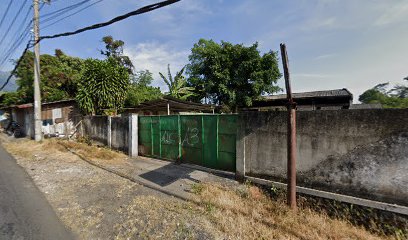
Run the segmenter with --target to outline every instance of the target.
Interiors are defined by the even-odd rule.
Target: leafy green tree
[[[41,87],[42,101],[46,102],[74,98],[77,91],[77,83],[80,77],[83,64],[83,59],[72,57],[65,55],[61,50],[57,49],[55,51],[55,56],[44,54],[40,56],[41,72]],[[18,98],[9,98],[7,103],[11,103],[13,99],[20,99],[12,104],[33,102],[33,74],[34,56],[33,52],[29,51],[24,56],[21,63],[17,69],[15,75],[18,88],[17,92],[12,96],[18,96]]]
[[[399,84],[395,86],[394,87],[394,88],[390,90],[390,94],[395,97],[402,98],[408,98],[408,85],[405,85]],[[404,80],[408,81],[408,77],[405,77]]]
[[[2,98],[1,105],[6,106],[15,105],[13,104],[18,104],[22,103],[21,98],[21,92],[16,91],[14,92],[5,92],[1,94],[1,100]]]
[[[247,106],[251,106],[253,101],[260,98],[264,94],[268,94],[275,93],[281,89],[275,84],[281,76],[278,66],[278,62],[277,53],[272,51],[261,55],[258,49],[258,44],[256,43],[251,46],[246,47],[241,44],[234,44],[223,41],[219,44],[211,40],[200,39],[194,46],[189,57],[190,62],[187,66],[187,72],[189,76],[188,81],[189,86],[194,87],[196,95],[195,101],[201,101],[203,98],[214,104],[225,105],[236,112],[238,107]]]
[[[153,78],[152,73],[147,70],[143,70],[145,71],[140,71],[136,73],[133,77],[127,96],[125,103],[125,106],[129,107],[133,107],[138,105],[143,102],[152,100],[160,98],[162,94],[159,87],[156,88],[148,85],[152,84]]]
[[[127,72],[132,73],[134,67],[129,57],[124,55],[123,54],[123,47],[125,43],[121,40],[114,40],[112,36],[106,36],[102,38],[102,40],[105,44],[105,49],[107,50],[101,50],[101,54],[106,56],[108,58],[112,57],[114,59],[121,65],[125,67],[129,71]]]
[[[359,101],[366,104],[379,103],[385,108],[408,108],[408,97],[407,93],[408,91],[407,86],[402,85],[398,85],[394,86],[391,90],[387,91],[387,87],[389,86],[389,83],[383,83],[377,85],[374,87],[365,91],[364,93],[359,96]]]
[[[184,78],[183,74],[185,67],[184,67],[178,72],[176,74],[174,78],[172,77],[170,69],[170,64],[168,64],[168,77],[165,77],[160,71],[159,73],[161,77],[168,87],[170,91],[166,94],[172,97],[178,98],[182,100],[186,100],[189,98],[194,96],[194,88],[192,87],[187,86],[187,82],[185,76]]]
[[[121,65],[113,58],[109,57],[107,60],[87,59],[85,62],[81,80],[78,86],[78,93],[76,99],[79,106],[82,111],[87,114],[103,114],[105,110],[110,109],[116,111],[121,108],[124,104],[129,86],[130,83],[128,69]]]

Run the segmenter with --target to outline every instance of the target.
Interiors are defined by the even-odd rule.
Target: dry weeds
[[[201,192],[198,193],[198,200],[202,202],[202,207],[206,209],[207,215],[218,229],[232,238],[239,239],[380,239],[380,237],[372,234],[361,228],[355,227],[344,221],[331,219],[325,215],[317,213],[309,209],[299,209],[296,214],[289,209],[283,201],[273,201],[258,188],[254,186],[241,186],[241,189],[233,191],[222,186],[214,184],[203,184]]]
[[[364,229],[356,227],[344,221],[332,219],[325,215],[317,213],[309,209],[299,209],[296,214],[289,209],[282,200],[274,201],[255,186],[247,185],[241,185],[234,189],[212,183],[195,184],[191,189],[195,194],[195,203],[153,196],[133,195],[128,204],[121,204],[118,213],[116,223],[111,234],[117,239],[137,238],[148,239],[285,239],[380,239],[381,237],[372,234]],[[68,154],[66,148],[59,144],[59,140],[51,139],[38,143],[27,140],[3,143],[12,154],[35,161],[35,155],[39,152],[46,153],[57,159],[66,159]],[[101,222],[103,215],[97,214],[90,214],[79,211],[82,207],[70,204],[70,208],[63,208],[62,219],[71,228],[85,232],[81,236],[93,237],[90,235],[86,235],[87,229],[93,229],[95,224],[89,226],[85,223],[92,223],[89,215],[94,216],[97,223]],[[65,145],[86,157],[106,163],[113,161],[125,161],[126,155],[103,148],[99,148],[81,143],[63,141]],[[69,192],[61,193],[52,194],[63,194],[69,200]],[[62,196],[56,195],[52,199],[61,199]],[[77,199],[73,195],[72,199],[73,203]],[[108,208],[101,205],[101,209]],[[84,182],[82,188],[87,186]],[[120,195],[127,193],[121,191]]]

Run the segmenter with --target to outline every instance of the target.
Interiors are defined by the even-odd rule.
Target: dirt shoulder
[[[98,163],[133,176],[143,176],[157,186],[166,188],[170,191],[178,186],[179,192],[185,192],[194,198],[194,202],[184,201],[170,196],[89,164],[70,152],[55,140],[46,140],[40,143],[24,139],[14,140],[2,135],[1,140],[6,149],[14,155],[19,163],[28,173],[53,207],[61,221],[81,239],[380,239],[380,237],[370,234],[366,230],[352,226],[345,222],[332,219],[307,209],[301,209],[296,216],[281,201],[273,201],[255,186],[234,184],[228,181],[218,181],[216,177],[210,177],[194,171],[184,173],[186,180],[181,184],[173,179],[163,182],[155,179],[163,173],[170,176],[182,170],[168,166],[165,170],[159,166],[145,166],[143,161],[138,164],[129,160],[125,155],[83,144],[69,143],[72,148]],[[151,167],[150,171],[142,172],[147,167]],[[156,173],[149,177],[151,171]]]

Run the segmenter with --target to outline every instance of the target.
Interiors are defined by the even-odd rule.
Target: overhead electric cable
[[[20,64],[23,59],[23,57],[26,53],[30,47],[30,42],[32,41],[29,41],[26,46],[26,47],[23,52],[21,56],[17,61],[14,68],[10,73],[10,74],[4,83],[0,88],[0,90],[1,92],[4,88],[9,82],[12,77],[16,71]]]
[[[0,21],[0,27],[1,27],[5,19],[5,18],[7,15],[11,6],[12,2],[12,0],[10,0],[5,12],[1,20]]]
[[[30,20],[24,29],[15,41],[12,41],[13,43],[9,49],[5,54],[2,54],[2,56],[6,56],[0,61],[0,68],[2,67],[5,62],[17,49],[23,42],[23,41],[27,36],[30,32],[30,28],[32,27],[33,20]],[[42,3],[40,7],[40,10],[44,7],[45,3]],[[33,9],[32,8],[32,5],[31,5],[29,10]]]
[[[87,31],[104,27],[133,16],[142,14],[170,5],[180,1],[181,0],[167,0],[161,2],[145,6],[136,10],[120,16],[114,18],[109,21],[92,25],[84,28],[82,28],[72,32],[68,32],[47,36],[40,37],[38,41],[31,45],[31,41],[28,42],[25,49],[24,49],[23,53],[18,60],[14,68],[11,72],[5,83],[0,87],[0,91],[4,89],[4,88],[8,83],[11,78],[15,73],[25,54],[29,48],[42,40],[46,39],[50,39],[73,35],[81,33]]]
[[[25,38],[26,38],[29,33],[30,32],[27,32],[19,38],[18,41],[16,41],[6,54],[2,61],[0,62],[0,66],[1,68],[6,61],[16,50],[23,42]]]
[[[26,4],[28,0],[25,0],[21,6],[20,7],[12,21],[5,33],[0,41],[0,47],[1,45],[4,41],[4,40],[7,36],[10,31],[16,20],[23,8]]]
[[[120,16],[114,18],[109,21],[101,23],[96,24],[86,27],[70,32],[61,33],[53,35],[47,36],[41,36],[38,41],[38,42],[45,39],[50,39],[62,37],[66,36],[75,35],[83,32],[100,28],[104,27],[133,16],[138,15],[158,9],[175,3],[181,1],[179,0],[168,0],[146,6],[136,10]]]
[[[41,28],[44,29],[45,29],[53,25],[54,25],[59,22],[65,20],[65,19],[77,14],[87,9],[88,8],[101,2],[105,0],[100,0],[98,1],[93,3],[86,6],[71,14],[64,17],[49,24]]]
[[[47,22],[54,19],[60,15],[70,11],[78,7],[79,7],[88,2],[92,0],[84,0],[80,2],[63,8],[47,14],[41,15],[41,23]],[[47,17],[49,18],[46,18]]]
[[[28,10],[23,20],[19,26],[18,27],[13,37],[10,39],[9,44],[3,44],[6,46],[11,46],[9,49],[9,50],[4,49],[3,53],[0,56],[1,56],[0,59],[7,55],[8,52],[12,49],[16,42],[18,42],[23,34],[27,31],[32,21],[32,19],[24,29],[24,24],[25,24],[29,16],[32,9],[32,4],[28,9]],[[23,30],[21,31],[19,33],[19,30]],[[1,63],[0,65],[1,67]]]

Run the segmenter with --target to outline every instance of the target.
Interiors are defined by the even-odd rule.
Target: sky
[[[183,0],[173,5],[145,14],[129,18],[111,26],[69,37],[41,41],[41,53],[53,54],[55,48],[60,48],[68,55],[86,58],[101,58],[99,50],[104,48],[101,37],[110,35],[125,42],[124,53],[130,57],[137,70],[150,70],[154,75],[154,86],[159,86],[165,91],[164,83],[160,79],[158,72],[165,72],[169,63],[173,72],[180,70],[188,61],[188,57],[194,44],[201,38],[212,39],[217,42],[224,41],[249,46],[258,41],[260,52],[278,51],[280,42],[287,44],[293,92],[348,88],[353,94],[356,102],[360,94],[379,83],[388,82],[392,84],[401,83],[403,78],[408,76],[408,0],[402,0],[259,0]],[[77,29],[85,26],[104,21],[154,2],[150,0],[104,0],[78,14],[50,27],[41,30],[41,35],[48,35]],[[41,11],[42,15],[75,3],[81,0],[57,0],[49,5],[45,5]],[[19,49],[13,56],[17,59],[23,49]],[[278,81],[279,86],[284,87],[284,78]],[[2,70],[10,70],[12,65],[8,64]],[[5,26],[1,26],[0,33],[4,31]],[[16,10],[19,4],[14,4]],[[4,10],[0,10],[1,17]]]

